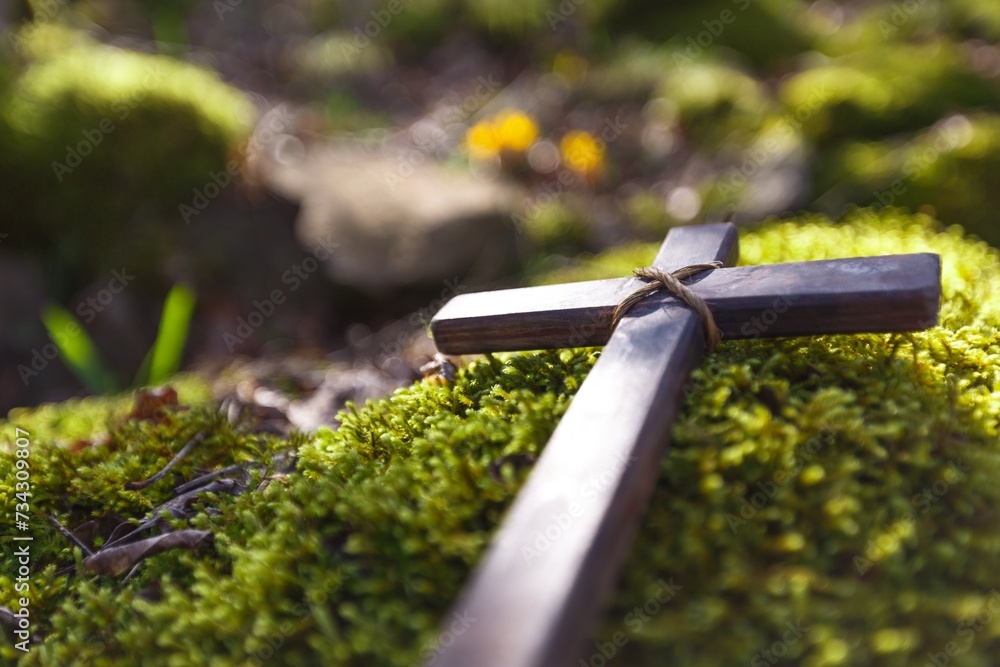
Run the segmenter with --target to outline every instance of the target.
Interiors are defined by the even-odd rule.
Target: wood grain
[[[708,304],[725,339],[918,330],[935,325],[940,299],[940,262],[938,256],[924,253],[719,269],[694,278],[688,283]],[[642,283],[636,278],[624,278],[460,295],[446,304],[432,320],[431,327],[439,351],[448,354],[605,345],[611,334],[612,312],[621,299]],[[678,301],[670,294],[656,294],[643,303],[664,304]],[[670,263],[671,271],[678,267],[691,261]]]
[[[681,395],[681,386],[704,352],[703,331],[695,313],[673,300],[651,305],[642,304],[624,318],[567,411],[505,519],[501,529],[453,611],[472,622],[433,662],[434,667],[550,667],[576,665],[598,612],[617,575],[620,562],[633,537],[659,473],[659,463]],[[676,229],[666,240],[657,259],[663,268],[673,269],[690,262],[735,261],[736,233],[730,224]]]

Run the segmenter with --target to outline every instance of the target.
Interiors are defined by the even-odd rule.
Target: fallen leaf
[[[112,535],[117,527],[123,524],[123,519],[112,512],[88,521],[77,526],[71,530],[72,534],[78,539],[92,546],[99,538],[106,541],[109,536]],[[135,527],[131,524],[125,524],[130,526]]]
[[[129,531],[128,527],[134,524],[124,524],[118,527],[106,543],[108,548],[115,543],[126,540],[131,541],[134,536],[143,531],[149,530],[163,522],[162,512],[169,512],[174,518],[190,518],[195,515],[190,506],[203,494],[211,492],[220,493],[229,493],[237,495],[246,489],[233,479],[223,478],[214,481],[194,491],[188,492],[171,499],[147,513],[149,517],[140,524]]]
[[[436,353],[432,360],[421,366],[419,370],[423,375],[425,380],[433,384],[447,385],[453,383],[456,371],[456,367],[449,358],[440,353]]]
[[[93,446],[93,443],[87,440],[79,439],[74,442],[67,447],[67,450],[74,453],[82,451]]]
[[[75,439],[72,443],[65,445],[68,452],[78,453],[92,448],[109,446],[113,442],[107,433],[102,433],[90,439]]]
[[[104,544],[108,544],[121,540],[127,535],[135,531],[138,527],[137,525],[130,522],[123,522],[116,526],[113,530]]]
[[[169,418],[164,408],[179,406],[176,390],[169,386],[146,389],[139,389],[136,393],[136,402],[128,418],[134,420],[149,420],[159,423],[163,423]]]
[[[116,576],[128,571],[138,563],[152,556],[174,548],[196,549],[209,546],[214,542],[214,535],[210,531],[188,530],[181,530],[118,547],[110,547],[84,559],[83,564],[86,571],[93,574]]]
[[[71,531],[76,538],[86,543],[93,544],[95,537],[99,534],[100,524],[98,520],[91,520],[79,525]]]

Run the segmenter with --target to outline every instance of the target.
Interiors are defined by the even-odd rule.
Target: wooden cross
[[[433,667],[551,667],[576,664],[653,490],[686,379],[704,354],[703,328],[697,313],[670,294],[655,294],[634,307],[612,332],[612,314],[619,301],[643,284],[636,277],[461,295],[448,302],[430,324],[439,351],[448,354],[606,345],[556,429],[454,610],[466,620],[462,632],[448,632],[450,646],[440,648]],[[695,276],[687,285],[708,304],[724,339],[919,330],[936,324],[940,295],[940,266],[937,254],[915,254],[718,269]],[[690,264],[717,261],[731,267],[738,257],[738,236],[735,226],[727,223],[676,228],[669,233],[653,264],[670,272]]]

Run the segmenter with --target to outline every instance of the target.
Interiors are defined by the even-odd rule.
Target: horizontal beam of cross
[[[918,254],[829,260],[717,269],[687,281],[694,292],[706,301],[725,340],[823,334],[906,331],[925,328],[936,323],[940,288],[940,268],[937,254]],[[613,310],[624,297],[643,283],[636,277],[466,294],[451,300],[435,317],[431,327],[439,351],[454,354],[605,345],[611,335]],[[656,294],[646,300],[634,310],[653,308],[678,299],[670,294]]]

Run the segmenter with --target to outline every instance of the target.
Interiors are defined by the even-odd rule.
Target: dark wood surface
[[[659,473],[659,464],[680,399],[682,383],[704,354],[703,330],[696,314],[673,300],[648,306],[644,304],[626,315],[561,421],[468,586],[452,611],[474,621],[431,663],[436,667],[553,667],[578,664],[598,612],[617,575],[621,559],[633,537]],[[678,228],[667,237],[657,261],[670,270],[691,262],[735,261],[737,236],[731,224]]]
[[[935,325],[940,297],[940,268],[937,254],[913,254],[728,268],[711,271],[688,281],[694,292],[707,301],[724,339],[917,330]],[[506,290],[462,295],[450,300],[430,323],[438,350],[447,354],[605,345],[611,334],[612,313],[620,300],[642,283],[636,277]],[[643,304],[676,302],[676,298],[666,293],[651,296]],[[670,270],[695,260],[669,263]]]

